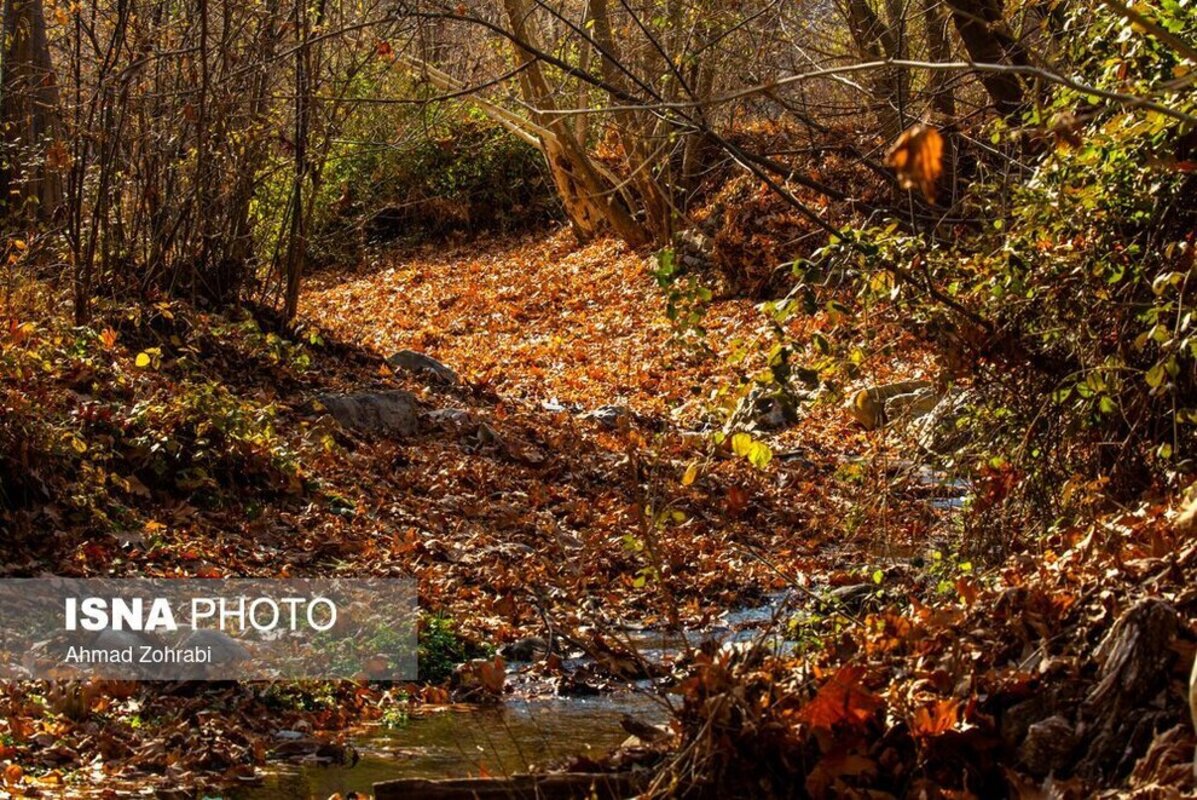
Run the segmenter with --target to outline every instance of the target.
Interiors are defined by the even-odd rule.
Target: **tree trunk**
[[[3,10],[3,75],[0,81],[0,203],[6,215],[24,212],[42,220],[51,217],[62,200],[61,165],[54,143],[58,130],[59,97],[48,45],[43,0],[5,0]]]
[[[923,0],[924,21],[930,60],[939,63],[950,61],[951,53],[947,29],[948,21],[939,0]],[[928,80],[927,91],[930,97],[930,107],[942,117],[941,124],[947,124],[953,121],[955,116],[955,98],[950,82],[951,74],[945,71],[932,71]]]
[[[301,0],[295,0],[294,21],[298,42],[295,52],[294,81],[295,85],[294,118],[294,169],[287,249],[284,274],[285,282],[283,315],[285,320],[290,321],[297,315],[300,285],[307,253],[307,216],[305,212],[304,185],[308,172],[307,144],[310,115],[310,49],[308,8]]]
[[[552,133],[552,137],[542,137],[542,146],[561,201],[579,239],[586,240],[593,238],[607,228],[630,244],[642,245],[650,240],[644,227],[635,221],[614,187],[604,180],[576,138],[565,118],[552,113],[556,108],[553,97],[535,56],[523,47],[515,45],[517,65],[521,67],[519,82],[526,101],[539,112],[534,114],[535,122]],[[536,48],[536,41],[528,24],[529,10],[524,0],[504,0],[504,8],[515,40]]]
[[[947,0],[956,27],[972,61],[976,63],[1007,65],[1023,65],[1027,63],[1026,53],[1010,33],[1003,22],[1001,0]],[[1024,90],[1017,74],[986,72],[980,74],[980,80],[1002,116],[1013,116],[1023,107]]]
[[[854,42],[864,58],[874,61],[886,58],[902,58],[902,43],[899,28],[902,19],[890,20],[887,25],[869,5],[866,0],[847,0],[847,23]],[[898,69],[882,69],[875,72],[869,82],[870,91],[874,97],[873,111],[880,127],[882,136],[888,141],[895,139],[903,130],[902,110],[907,79],[906,72]]]

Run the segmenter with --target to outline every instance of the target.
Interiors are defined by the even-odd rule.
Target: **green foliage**
[[[419,680],[437,684],[449,679],[457,665],[470,659],[489,657],[494,654],[491,648],[479,645],[461,634],[455,621],[451,618],[442,614],[425,613],[421,616],[419,628],[418,661]]]
[[[673,327],[675,338],[681,343],[709,352],[709,346],[705,341],[707,331],[702,324],[712,297],[712,291],[702,283],[701,277],[684,271],[673,248],[665,248],[655,254],[657,265],[653,274],[660,288],[664,290],[666,302],[666,315]]]
[[[71,327],[52,321],[44,328],[23,324],[0,343],[0,449],[9,456],[0,460],[0,504],[13,509],[35,501],[48,484],[70,487],[58,496],[69,511],[99,528],[139,526],[135,509],[150,502],[157,492],[185,496],[197,502],[218,501],[221,492],[255,486],[269,492],[298,493],[305,489],[298,456],[276,432],[276,406],[239,393],[207,372],[211,368],[198,357],[202,349],[229,348],[243,364],[257,360],[291,369],[307,369],[306,346],[260,331],[252,321],[219,323],[189,316],[181,307],[162,304],[151,311],[132,307],[119,321],[121,328]]]

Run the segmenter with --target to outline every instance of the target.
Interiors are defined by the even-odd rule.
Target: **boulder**
[[[904,395],[916,395],[931,388],[932,384],[928,381],[920,380],[910,380],[864,388],[856,392],[849,400],[848,411],[866,430],[874,430],[882,427],[889,422],[886,402]],[[912,405],[916,401],[912,398],[901,403],[895,410]]]
[[[940,403],[940,398],[930,386],[918,390],[893,396],[887,399],[884,404],[884,411],[887,424],[904,421],[912,420],[930,413]]]
[[[928,453],[943,454],[956,450],[968,443],[968,432],[960,429],[957,424],[975,397],[971,391],[954,387],[939,399],[931,410],[911,422],[910,427],[919,446]]]
[[[370,434],[410,436],[418,432],[418,404],[414,395],[405,391],[396,390],[384,392],[347,395],[320,395],[315,399],[319,410],[325,410],[342,426],[359,433]]]
[[[454,370],[429,355],[414,350],[401,350],[388,358],[387,362],[395,369],[411,372],[421,377],[432,379],[436,382],[451,386],[459,384],[459,379]]]

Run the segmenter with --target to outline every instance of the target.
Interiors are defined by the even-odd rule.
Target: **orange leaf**
[[[843,667],[821,687],[814,698],[798,712],[798,718],[816,728],[830,728],[838,724],[859,725],[866,723],[883,704],[882,700],[865,689],[860,682],[865,674],[865,667],[849,665]]]
[[[959,703],[955,698],[936,701],[915,711],[911,726],[912,733],[916,736],[923,736],[927,737],[939,735],[955,728],[959,721]]]
[[[910,128],[901,135],[886,156],[886,165],[895,169],[901,186],[905,189],[918,188],[929,202],[934,202],[936,194],[936,183],[942,172],[943,138],[936,129],[926,125],[918,124]]]

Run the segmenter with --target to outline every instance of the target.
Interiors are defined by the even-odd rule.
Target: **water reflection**
[[[237,800],[325,800],[334,793],[369,792],[375,781],[413,777],[441,778],[507,774],[545,766],[574,755],[601,755],[628,738],[619,723],[624,712],[647,722],[661,725],[667,717],[659,701],[643,693],[621,692],[601,697],[512,700],[502,707],[465,712],[451,711],[413,718],[405,727],[394,730],[379,730],[353,739],[362,757],[357,766],[273,766],[261,785],[240,790],[228,796]]]

